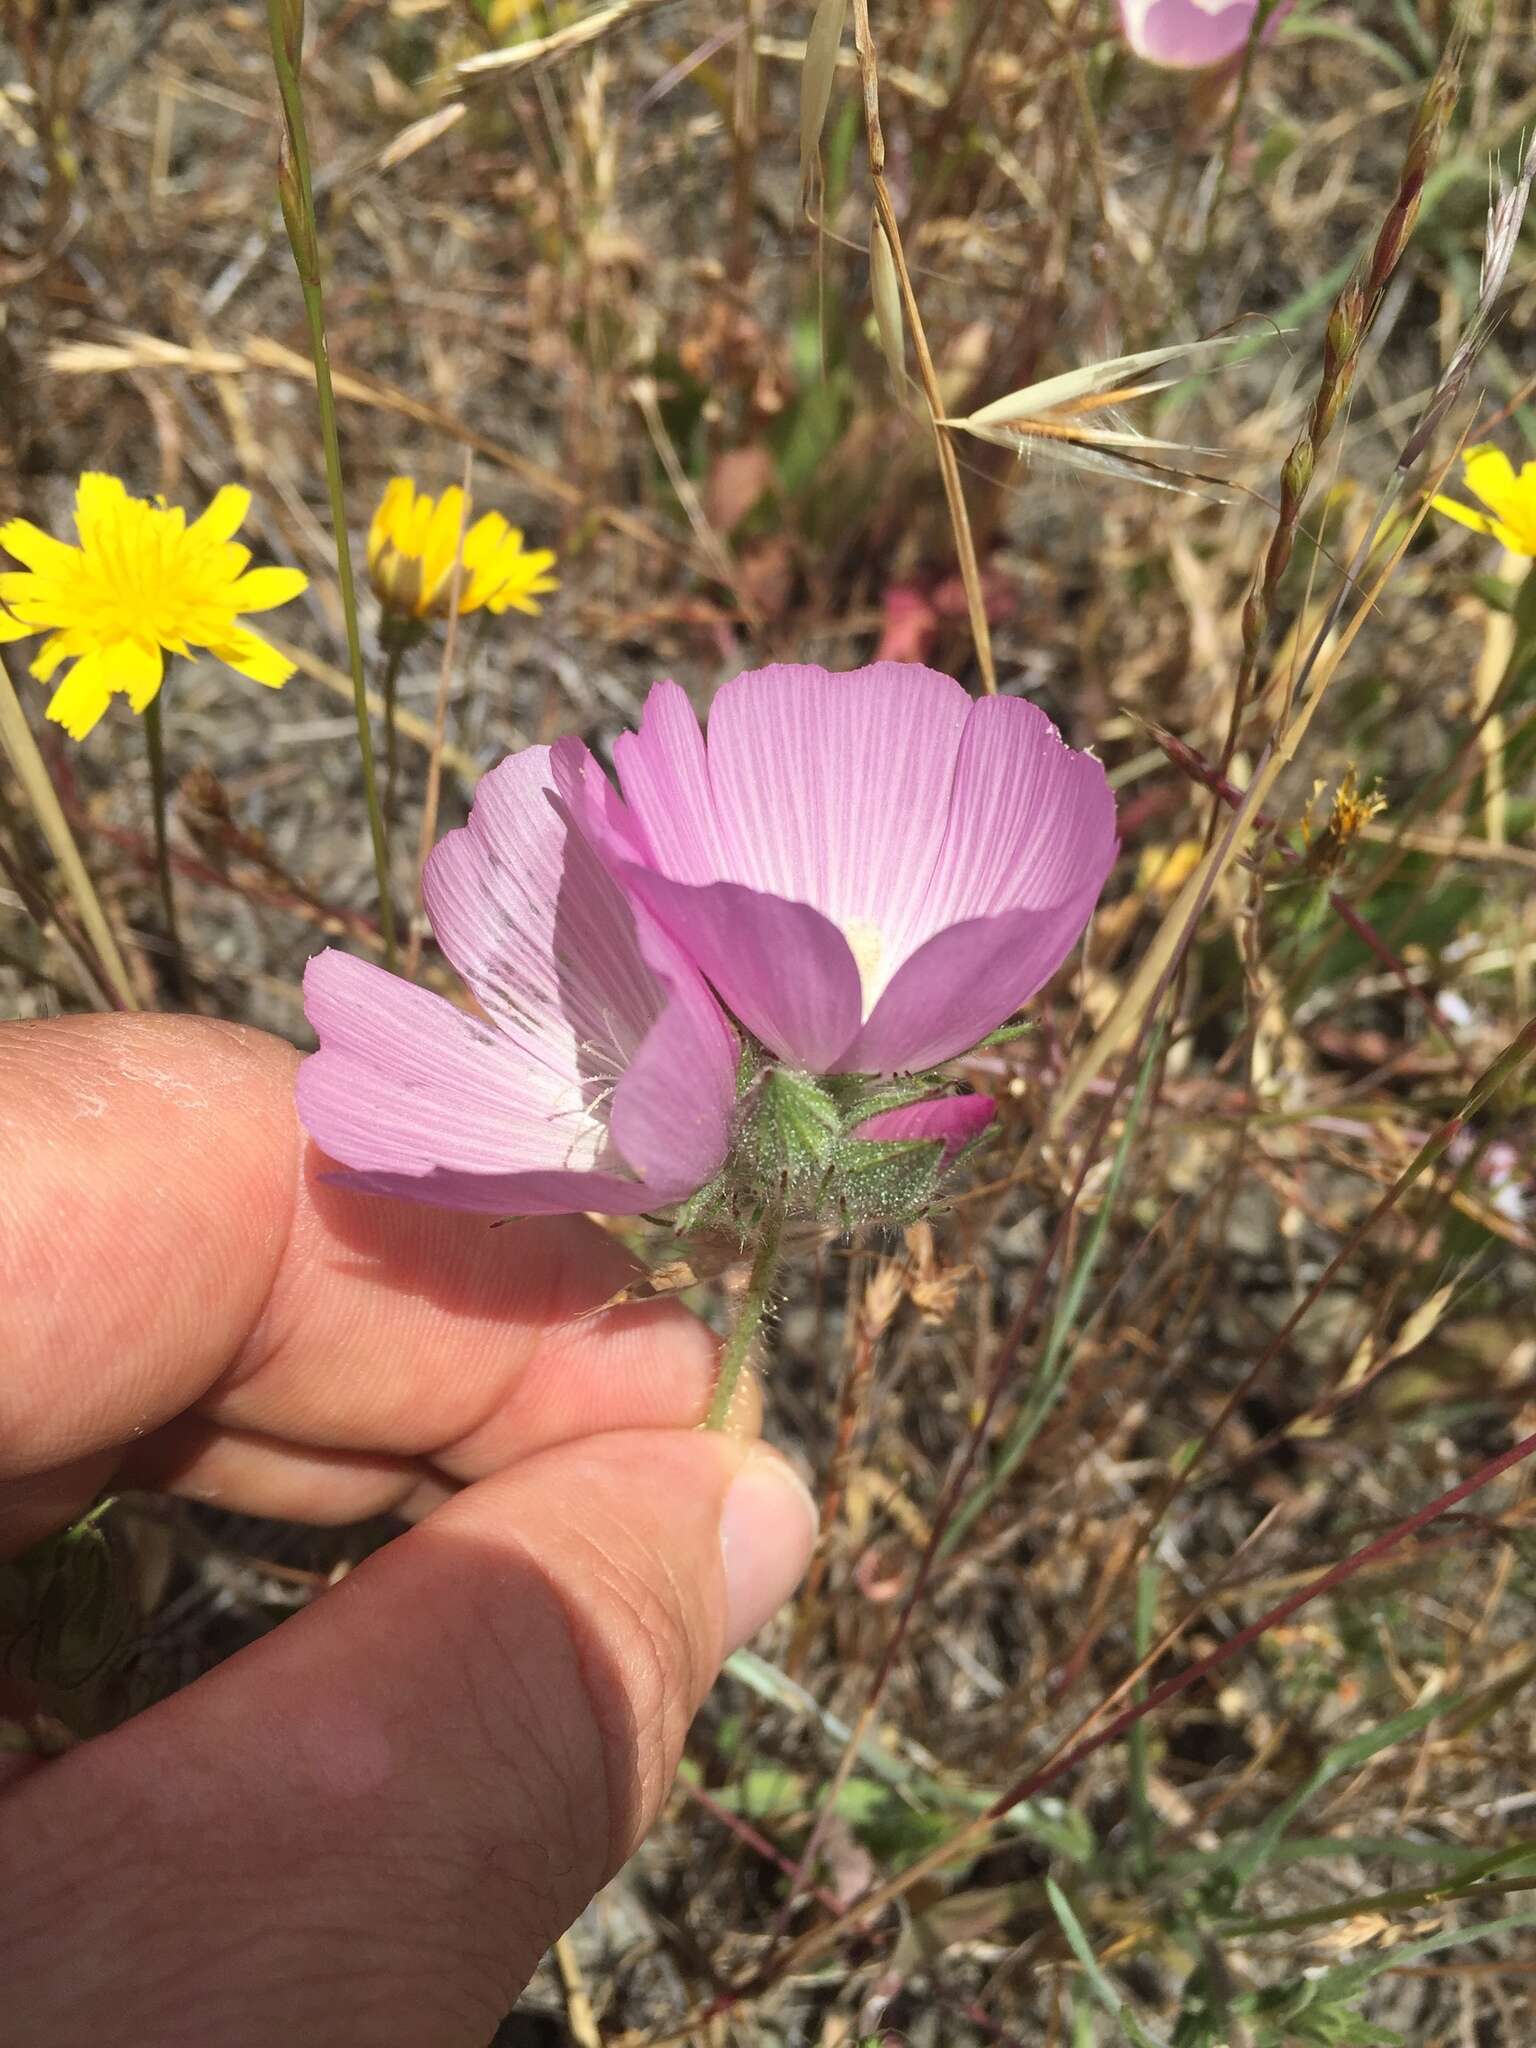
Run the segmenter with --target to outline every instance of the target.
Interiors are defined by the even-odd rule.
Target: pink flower
[[[429,858],[423,890],[435,935],[490,1021],[344,953],[329,950],[311,961],[305,977],[306,1010],[322,1048],[299,1071],[300,1115],[321,1148],[349,1168],[352,1186],[497,1215],[599,1210],[628,1214],[682,1199],[711,1179],[727,1155],[734,1101],[738,1042],[696,970],[642,909],[631,903],[571,821],[551,782],[549,749],[537,746],[506,760],[481,783],[467,828],[449,834]]]
[[[736,677],[714,699],[707,744],[683,690],[665,681],[650,692],[639,733],[620,738],[614,751],[622,801],[578,741],[559,741],[551,754],[555,784],[624,885],[698,966],[735,1017],[787,1064],[812,1073],[903,1073],[937,1064],[971,1048],[1045,984],[1081,936],[1116,853],[1113,800],[1099,762],[1066,746],[1045,714],[1016,698],[971,699],[956,681],[916,664],[879,663],[839,676],[814,666],[774,666]]]
[[[1120,0],[1122,23],[1127,41],[1138,56],[1161,66],[1184,69],[1214,66],[1239,56],[1248,42],[1260,0]],[[1292,0],[1281,0],[1262,30],[1266,39],[1272,34]]]

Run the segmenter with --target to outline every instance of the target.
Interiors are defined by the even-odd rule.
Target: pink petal
[[[939,1165],[944,1168],[991,1123],[996,1113],[996,1104],[984,1096],[970,1094],[953,1097],[934,1097],[878,1114],[858,1126],[851,1135],[857,1139],[893,1141],[906,1140],[939,1140],[945,1147]]]
[[[501,1030],[524,1056],[581,1085],[588,1098],[611,1094],[610,1128],[624,1160],[646,1180],[653,1203],[693,1190],[713,1175],[725,1156],[734,1101],[735,1038],[695,968],[620,888],[605,861],[575,823],[558,787],[562,775],[579,788],[605,781],[580,742],[568,739],[556,750],[565,767],[557,774],[552,749],[531,748],[504,761],[479,784],[467,828],[442,840],[428,861],[423,892],[438,942]]]
[[[860,1033],[844,1054],[844,1071],[890,1074],[914,1071],[940,1063],[970,1049],[1034,995],[1055,972],[1080,937],[1097,899],[1097,881],[1069,903],[1046,909],[1019,909],[950,926],[930,939],[898,969]]]
[[[742,674],[720,689],[709,712],[707,758],[685,699],[675,684],[659,684],[648,699],[640,733],[619,742],[614,759],[624,797],[650,844],[654,865],[671,879],[689,882],[729,881],[815,908],[839,927],[868,923],[897,951],[927,889],[943,838],[951,778],[972,700],[954,680],[919,665],[883,662],[840,675],[812,665],[780,665]]]
[[[858,1030],[862,1013],[858,970],[838,928],[808,905],[764,894],[728,881],[703,882],[675,881],[635,858],[654,843],[649,833],[641,840],[637,819],[618,798],[597,764],[577,741],[561,741],[554,750],[554,772],[560,789],[586,836],[601,850],[633,899],[672,935],[738,1018],[781,1058],[817,1071],[834,1070],[839,1056]],[[698,872],[700,863],[685,842],[685,782],[694,769],[688,758],[689,727],[702,764],[702,742],[694,714],[677,686],[663,683],[652,690],[645,715],[652,737],[668,723],[669,758],[659,747],[651,760],[653,817],[674,858]],[[707,806],[702,830],[714,829]]]
[[[726,882],[691,887],[629,863],[621,872],[633,895],[673,934],[737,1018],[782,1059],[814,1072],[846,1071],[845,1051],[858,1032],[862,1012],[859,974],[849,947],[836,927],[811,907]]]
[[[1068,747],[1044,711],[1020,699],[993,696],[974,702],[961,743],[948,805],[947,831],[913,937],[924,939],[952,924],[1015,909],[1041,909],[1074,902],[1090,891],[1095,900],[1113,866],[1117,849],[1114,802],[1103,767],[1093,756]]]
[[[550,749],[536,746],[504,760],[478,785],[468,825],[443,837],[425,864],[423,896],[437,942],[496,1025],[527,1059],[551,1068],[566,1081],[600,1070],[611,1079],[624,1067],[661,1012],[664,996],[640,952],[632,910],[602,861],[572,824],[551,777]]]
[[[638,904],[634,914],[643,957],[668,993],[668,1002],[615,1088],[610,1118],[611,1135],[625,1160],[643,1177],[651,1193],[647,1207],[694,1192],[716,1174],[727,1152],[735,1106],[739,1041],[693,964]]]
[[[633,1181],[582,1117],[572,1118],[562,1093],[499,1032],[432,994],[338,950],[328,950],[311,960],[305,974],[305,1008],[322,1047],[300,1067],[296,1090],[301,1119],[322,1149],[351,1168],[350,1184],[445,1206],[494,1214],[565,1212],[593,1208],[633,1214],[660,1199],[656,1190]]]
[[[1259,0],[1169,0],[1120,0],[1122,23],[1127,40],[1136,54],[1152,63],[1172,68],[1200,68],[1219,64],[1240,55],[1249,40]],[[1268,41],[1288,7],[1282,4],[1271,16],[1263,34]]]

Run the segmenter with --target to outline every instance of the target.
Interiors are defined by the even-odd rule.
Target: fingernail
[[[727,1595],[726,1654],[742,1646],[767,1622],[795,1589],[808,1567],[817,1536],[819,1513],[809,1492],[783,1457],[764,1446],[756,1450],[737,1474],[724,1500],[720,1529]]]

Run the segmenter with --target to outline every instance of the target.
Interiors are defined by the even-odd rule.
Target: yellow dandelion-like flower
[[[1536,559],[1536,461],[1526,461],[1517,474],[1506,454],[1492,445],[1482,444],[1465,451],[1463,482],[1487,510],[1480,510],[1439,494],[1431,501],[1437,510],[1465,526],[1498,540],[1511,554]]]
[[[484,608],[496,615],[512,608],[532,615],[541,610],[535,599],[559,587],[551,573],[556,558],[550,550],[525,550],[523,534],[496,512],[484,514],[465,530],[466,498],[457,485],[444,491],[439,500],[418,492],[412,480],[398,476],[389,483],[371,522],[367,560],[373,589],[386,613],[397,619],[421,622],[448,614],[456,564],[461,564],[458,609],[461,614]]]
[[[74,662],[48,701],[47,715],[80,741],[96,726],[115,691],[126,694],[134,713],[143,713],[162,687],[165,653],[188,656],[196,646],[258,683],[278,689],[293,672],[293,665],[267,641],[241,623],[243,614],[277,608],[302,593],[309,579],[299,570],[277,567],[248,568],[250,551],[232,540],[250,508],[250,492],[235,486],[224,486],[201,516],[189,524],[182,509],[133,497],[117,477],[89,472],[80,477],[74,510],[80,545],[63,544],[24,519],[0,525],[0,547],[26,566],[20,571],[0,571],[0,641],[15,641],[44,631],[50,635],[32,666],[32,675],[49,682],[64,661]]]

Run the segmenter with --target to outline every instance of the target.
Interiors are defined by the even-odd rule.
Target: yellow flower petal
[[[110,690],[105,655],[99,651],[82,656],[55,691],[46,708],[46,717],[63,726],[73,740],[83,740],[104,714],[109,704]]]
[[[294,672],[294,664],[256,632],[241,630],[227,642],[210,647],[210,653],[237,672],[269,688],[281,688]]]
[[[251,492],[235,484],[222,486],[204,513],[187,528],[187,537],[203,542],[228,542],[240,528],[248,514],[251,502]]]
[[[103,658],[109,669],[111,689],[122,691],[128,696],[131,708],[137,714],[142,713],[158,693],[164,677],[164,659],[158,644],[137,640],[126,640],[104,651]]]
[[[46,641],[31,665],[30,672],[39,681],[48,682],[62,662],[69,657],[72,651],[68,636],[62,633],[55,633]]]
[[[415,492],[413,481],[398,475],[390,481],[374,513],[369,532],[368,555],[370,566],[375,564],[385,545],[397,541],[404,524],[408,521]]]
[[[30,636],[40,629],[19,619],[0,602],[0,643],[10,643]]]
[[[1438,494],[1430,500],[1434,509],[1470,529],[1486,535],[1492,535],[1495,526],[1489,515],[1452,498]]]
[[[29,569],[59,576],[77,572],[83,558],[80,549],[58,541],[28,521],[17,518],[0,526],[0,546]]]
[[[1490,444],[1481,444],[1468,450],[1464,456],[1464,481],[1469,491],[1497,514],[1504,514],[1511,500],[1518,495],[1519,486],[1510,460],[1502,450]]]
[[[120,479],[105,473],[87,472],[81,475],[77,488],[75,507],[76,524],[83,544],[89,545],[92,537],[102,529],[109,529],[118,522],[131,501]]]
[[[231,584],[228,595],[233,609],[238,613],[262,611],[293,601],[309,587],[307,574],[295,568],[268,566],[248,571]]]
[[[459,486],[450,486],[442,495],[433,514],[422,552],[423,602],[429,605],[443,593],[451,579],[463,537],[464,494]]]

